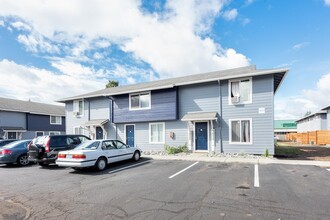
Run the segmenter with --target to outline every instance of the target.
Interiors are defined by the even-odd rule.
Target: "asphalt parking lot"
[[[279,165],[260,165],[233,163],[229,164],[223,163],[180,161],[165,161],[151,160],[142,158],[139,162],[124,162],[113,164],[103,172],[95,172],[91,170],[75,171],[71,169],[54,166],[47,168],[41,168],[35,165],[26,167],[0,165],[0,219],[167,219],[300,219],[329,219],[330,213],[330,171],[324,168],[313,166]]]

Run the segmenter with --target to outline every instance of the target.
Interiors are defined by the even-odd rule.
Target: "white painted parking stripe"
[[[259,183],[259,178],[258,165],[255,165],[254,174],[254,187],[259,187],[260,186]]]
[[[199,163],[200,162],[195,162],[195,163],[178,172],[169,177],[169,179],[170,179],[178,175],[187,170],[195,165]]]
[[[328,169],[326,170],[330,171],[330,169]]]
[[[148,163],[149,163],[149,161],[145,161],[140,163],[135,164],[125,167],[114,170],[109,172],[109,174],[117,172],[123,170],[133,167]]]

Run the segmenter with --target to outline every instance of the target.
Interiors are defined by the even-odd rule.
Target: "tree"
[[[115,80],[108,80],[108,83],[106,84],[106,88],[118,87],[119,86],[119,82]]]

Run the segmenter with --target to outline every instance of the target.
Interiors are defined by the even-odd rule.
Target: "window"
[[[58,131],[51,131],[50,130],[49,135],[60,135],[62,133]]]
[[[36,131],[35,136],[37,137],[45,135],[44,134],[44,132],[42,131]]]
[[[74,116],[83,116],[84,110],[84,104],[83,100],[75,100],[73,103],[73,112]]]
[[[8,132],[7,135],[7,139],[17,139],[18,134],[16,133],[18,132]]]
[[[150,109],[151,104],[151,97],[150,92],[146,92],[148,93],[132,94],[130,94],[129,97],[129,109],[132,110],[149,109]]]
[[[50,116],[50,124],[61,125],[62,123],[62,117],[60,116]]]
[[[230,124],[229,123],[230,129],[230,143],[232,144],[236,143],[247,144],[252,144],[252,119],[236,119],[234,120],[229,120]]]
[[[149,126],[149,142],[152,143],[165,143],[165,123],[150,123]]]
[[[82,132],[84,132],[82,127],[78,126],[79,127],[74,127],[74,132],[73,130],[74,134],[85,134]]]
[[[252,78],[246,78],[244,79],[234,80],[230,80],[229,83],[229,103],[232,104],[245,104],[252,103]]]

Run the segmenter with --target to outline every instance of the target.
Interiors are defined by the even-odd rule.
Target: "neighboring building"
[[[297,131],[298,133],[312,131],[323,130],[327,130],[327,111],[325,110],[321,110],[321,111],[314,113],[299,119],[295,122],[297,122]]]
[[[65,133],[65,111],[63,106],[52,105],[39,103],[28,101],[24,101],[4,98],[0,98],[0,137],[6,139],[28,139],[43,135],[54,134],[60,134]]]
[[[275,136],[276,136],[281,140],[285,140],[285,138],[286,134],[291,133],[297,133],[297,124],[295,120],[275,120],[274,123],[274,132]]]
[[[330,106],[323,108],[322,111],[326,111],[327,117],[326,115],[327,121],[326,126],[326,130],[330,130]]]
[[[130,145],[138,146],[144,150],[163,150],[165,144],[170,146],[187,145],[190,150],[198,152],[212,152],[264,154],[267,148],[270,154],[274,154],[274,95],[289,69],[280,69],[256,70],[255,66],[187,76],[137,84],[104,89],[86,94],[58,100],[66,104],[66,133],[81,133],[97,139],[102,138],[115,138],[123,141]]]

